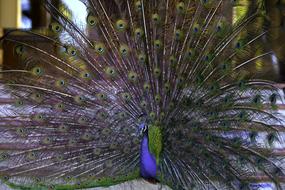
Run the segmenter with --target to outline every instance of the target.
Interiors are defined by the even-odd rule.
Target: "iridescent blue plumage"
[[[149,149],[148,130],[144,124],[141,124],[143,125],[139,127],[143,129],[145,128],[147,129],[143,130],[143,138],[141,142],[140,157],[140,173],[143,178],[148,179],[156,179],[157,177],[157,168],[155,156],[151,153]]]

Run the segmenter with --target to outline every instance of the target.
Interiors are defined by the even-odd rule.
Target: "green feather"
[[[158,164],[160,160],[160,156],[162,149],[162,132],[160,127],[155,125],[151,125],[148,130],[149,146],[150,152],[155,156],[157,164]]]

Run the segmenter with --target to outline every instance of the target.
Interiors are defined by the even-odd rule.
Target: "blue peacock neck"
[[[148,130],[146,130],[143,135],[143,138],[141,143],[140,156],[140,172],[142,177],[146,179],[152,179],[157,177],[157,164],[155,156],[150,152],[149,147]]]

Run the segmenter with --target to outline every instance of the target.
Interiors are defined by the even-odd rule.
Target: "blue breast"
[[[149,150],[148,143],[148,137],[147,132],[146,132],[143,137],[143,139],[141,143],[140,158],[140,172],[142,177],[146,179],[149,179],[156,178],[157,167],[156,163],[155,156],[153,156]]]

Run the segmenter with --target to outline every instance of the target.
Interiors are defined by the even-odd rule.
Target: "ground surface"
[[[147,182],[143,180],[134,180],[132,181],[126,182],[121,184],[106,188],[97,188],[87,189],[90,190],[171,190],[169,187],[158,184],[154,185]],[[0,185],[0,190],[11,190],[11,189],[4,185]]]

